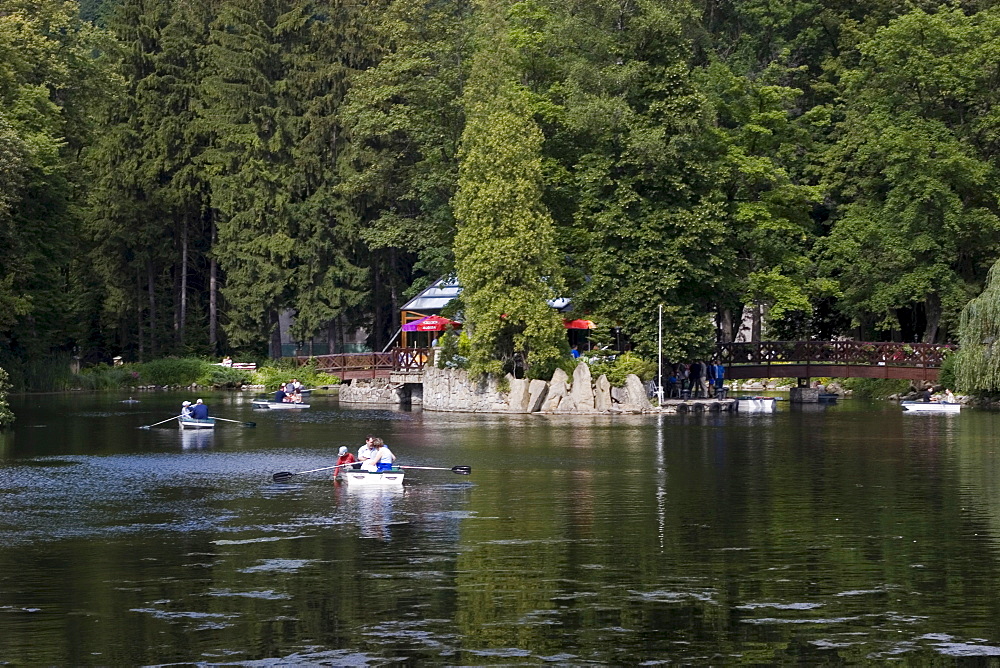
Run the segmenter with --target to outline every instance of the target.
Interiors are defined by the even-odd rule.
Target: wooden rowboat
[[[304,403],[276,402],[264,399],[254,399],[252,402],[252,407],[256,409],[284,410],[297,409],[308,409],[311,405]]]
[[[372,472],[361,469],[346,468],[341,470],[340,475],[340,479],[349,486],[354,487],[402,487],[405,474],[403,470],[394,466],[391,470]]]
[[[215,418],[205,418],[203,419],[187,417],[178,418],[179,425],[181,429],[213,429],[215,425]]]
[[[904,401],[900,403],[905,412],[934,412],[957,413],[961,411],[962,403],[937,402]]]

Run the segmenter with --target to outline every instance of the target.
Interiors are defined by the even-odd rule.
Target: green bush
[[[76,387],[87,390],[105,390],[120,389],[140,385],[140,373],[137,365],[125,365],[116,367],[105,364],[100,364],[83,370],[76,378]]]
[[[137,365],[140,376],[140,384],[166,386],[183,386],[195,384],[200,378],[208,373],[212,364],[203,360],[192,358],[164,358]]]
[[[197,380],[198,385],[208,386],[216,388],[238,388],[244,385],[251,384],[253,373],[252,371],[217,365],[211,365],[206,373]]]
[[[7,372],[0,368],[0,429],[14,422],[15,417],[7,402],[7,393],[10,389]]]
[[[317,371],[315,359],[300,367],[293,362],[284,360],[277,360],[258,367],[256,371],[252,373],[250,382],[255,385],[263,385],[268,391],[274,391],[282,384],[297,378],[306,387],[336,384],[340,382],[336,377]]]
[[[613,362],[608,362],[606,357],[594,358],[599,360],[591,363],[591,373],[595,377],[605,374],[612,385],[616,387],[624,386],[627,375],[634,374],[644,381],[648,381],[654,378],[657,372],[657,364],[653,361],[647,360],[632,352],[627,352],[616,356]]]
[[[954,354],[946,354],[942,361],[939,378],[939,382],[943,387],[955,390],[957,389],[956,374],[956,368],[958,360],[958,356]]]
[[[883,399],[893,395],[905,394],[909,391],[911,385],[909,380],[858,378],[848,378],[837,381],[846,389],[852,391],[855,397],[864,398]]]

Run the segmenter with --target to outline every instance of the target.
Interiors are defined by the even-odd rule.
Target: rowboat
[[[405,472],[398,467],[394,467],[385,471],[372,472],[361,469],[342,469],[340,475],[340,479],[345,483],[352,487],[402,487]]]
[[[276,402],[264,399],[254,399],[252,402],[252,408],[259,409],[284,410],[297,409],[308,409],[311,405],[304,403],[280,402]]]
[[[955,402],[931,402],[909,401],[904,401],[900,403],[905,412],[932,412],[959,413],[963,404]]]
[[[178,418],[180,429],[213,429],[215,425],[215,418],[205,418],[203,419],[187,417]]]
[[[774,412],[776,405],[776,397],[737,397],[737,409],[741,412]]]

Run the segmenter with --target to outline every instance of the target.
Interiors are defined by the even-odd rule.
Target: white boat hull
[[[934,402],[905,401],[900,403],[905,412],[937,412],[956,413],[960,412],[962,403]]]
[[[775,412],[776,404],[776,399],[772,397],[741,397],[737,399],[737,410],[741,412]]]
[[[251,403],[253,408],[276,410],[307,409],[311,405],[304,403],[278,402],[255,400]]]
[[[215,425],[215,421],[214,418],[199,419],[195,418],[179,418],[179,425],[181,429],[213,429]]]
[[[405,473],[400,469],[394,469],[390,471],[380,472],[371,472],[360,469],[348,469],[340,471],[340,479],[345,483],[352,487],[402,487]]]

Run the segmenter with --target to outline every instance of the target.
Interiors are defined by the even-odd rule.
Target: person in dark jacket
[[[207,406],[200,397],[191,408],[191,414],[193,418],[200,419],[207,419],[209,416],[209,411]]]

